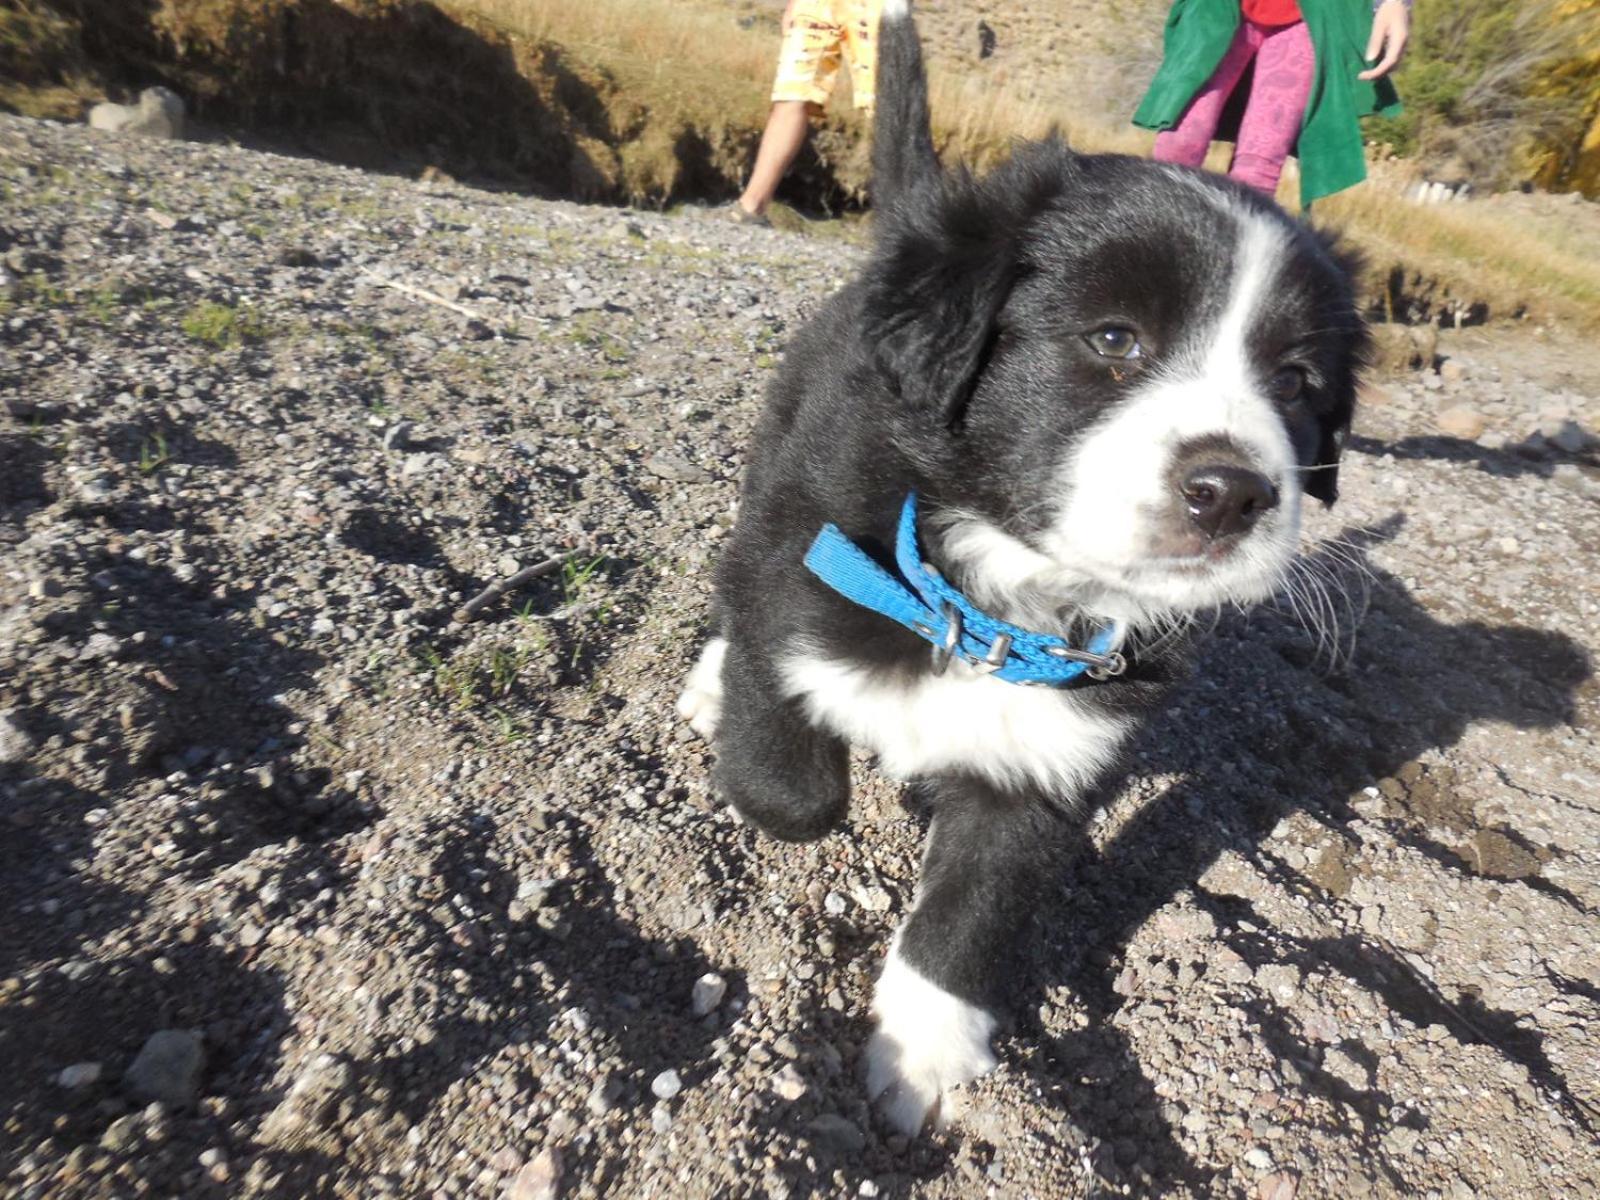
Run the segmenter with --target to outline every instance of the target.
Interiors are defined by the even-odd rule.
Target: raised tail
[[[901,196],[938,176],[940,170],[931,135],[927,82],[919,37],[911,11],[911,0],[883,0],[878,38],[871,196],[876,207],[886,209],[897,203]]]

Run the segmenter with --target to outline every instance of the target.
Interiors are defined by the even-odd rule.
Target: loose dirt
[[[785,340],[860,253],[850,242],[737,228],[705,211],[667,216],[535,201],[218,147],[110,140],[79,130],[1,119],[0,150],[0,1178],[12,1196],[795,1196],[1579,1196],[1599,1193],[1600,753],[1594,659],[1600,640],[1594,348],[1524,324],[1443,337],[1443,371],[1387,377],[1369,390],[1332,512],[1310,516],[1307,581],[1295,599],[1221,620],[1199,668],[1042,909],[995,1076],[970,1089],[951,1127],[909,1144],[876,1126],[855,1076],[871,981],[913,889],[924,814],[861,760],[849,829],[810,846],[775,846],[736,823],[707,790],[708,750],[672,716],[675,687],[695,654],[749,431]],[[451,614],[489,583],[555,554],[569,563],[461,624]],[[1442,409],[1473,411],[1473,439],[1440,433]]]

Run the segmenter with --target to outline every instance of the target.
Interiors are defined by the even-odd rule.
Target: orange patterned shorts
[[[854,105],[858,108],[871,108],[875,92],[876,38],[882,0],[798,0],[793,11],[793,22],[782,43],[776,79],[771,97],[772,101],[802,101],[820,106],[826,103],[834,89],[842,62],[848,61]]]

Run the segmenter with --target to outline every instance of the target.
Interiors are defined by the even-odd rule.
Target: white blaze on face
[[[1063,470],[1065,502],[1044,544],[1051,556],[1113,586],[1126,587],[1149,603],[1204,608],[1227,599],[1250,600],[1269,594],[1293,552],[1297,538],[1300,489],[1294,451],[1280,413],[1266,395],[1249,355],[1249,333],[1271,302],[1281,265],[1289,250],[1283,230],[1266,218],[1238,207],[1239,235],[1229,297],[1220,318],[1209,328],[1192,331],[1171,357],[1080,442]],[[1226,439],[1248,454],[1253,466],[1279,488],[1280,505],[1256,526],[1237,551],[1205,572],[1174,573],[1151,555],[1160,514],[1171,511],[1172,457],[1186,445],[1202,438]]]

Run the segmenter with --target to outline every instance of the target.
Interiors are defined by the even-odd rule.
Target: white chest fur
[[[955,662],[943,677],[924,676],[908,684],[885,673],[852,662],[796,652],[781,662],[786,689],[802,700],[813,720],[857,745],[875,751],[886,774],[903,779],[958,770],[976,773],[1001,786],[1033,785],[1064,796],[1083,787],[1114,758],[1131,722],[1091,711],[1074,693],[1001,682]]]

